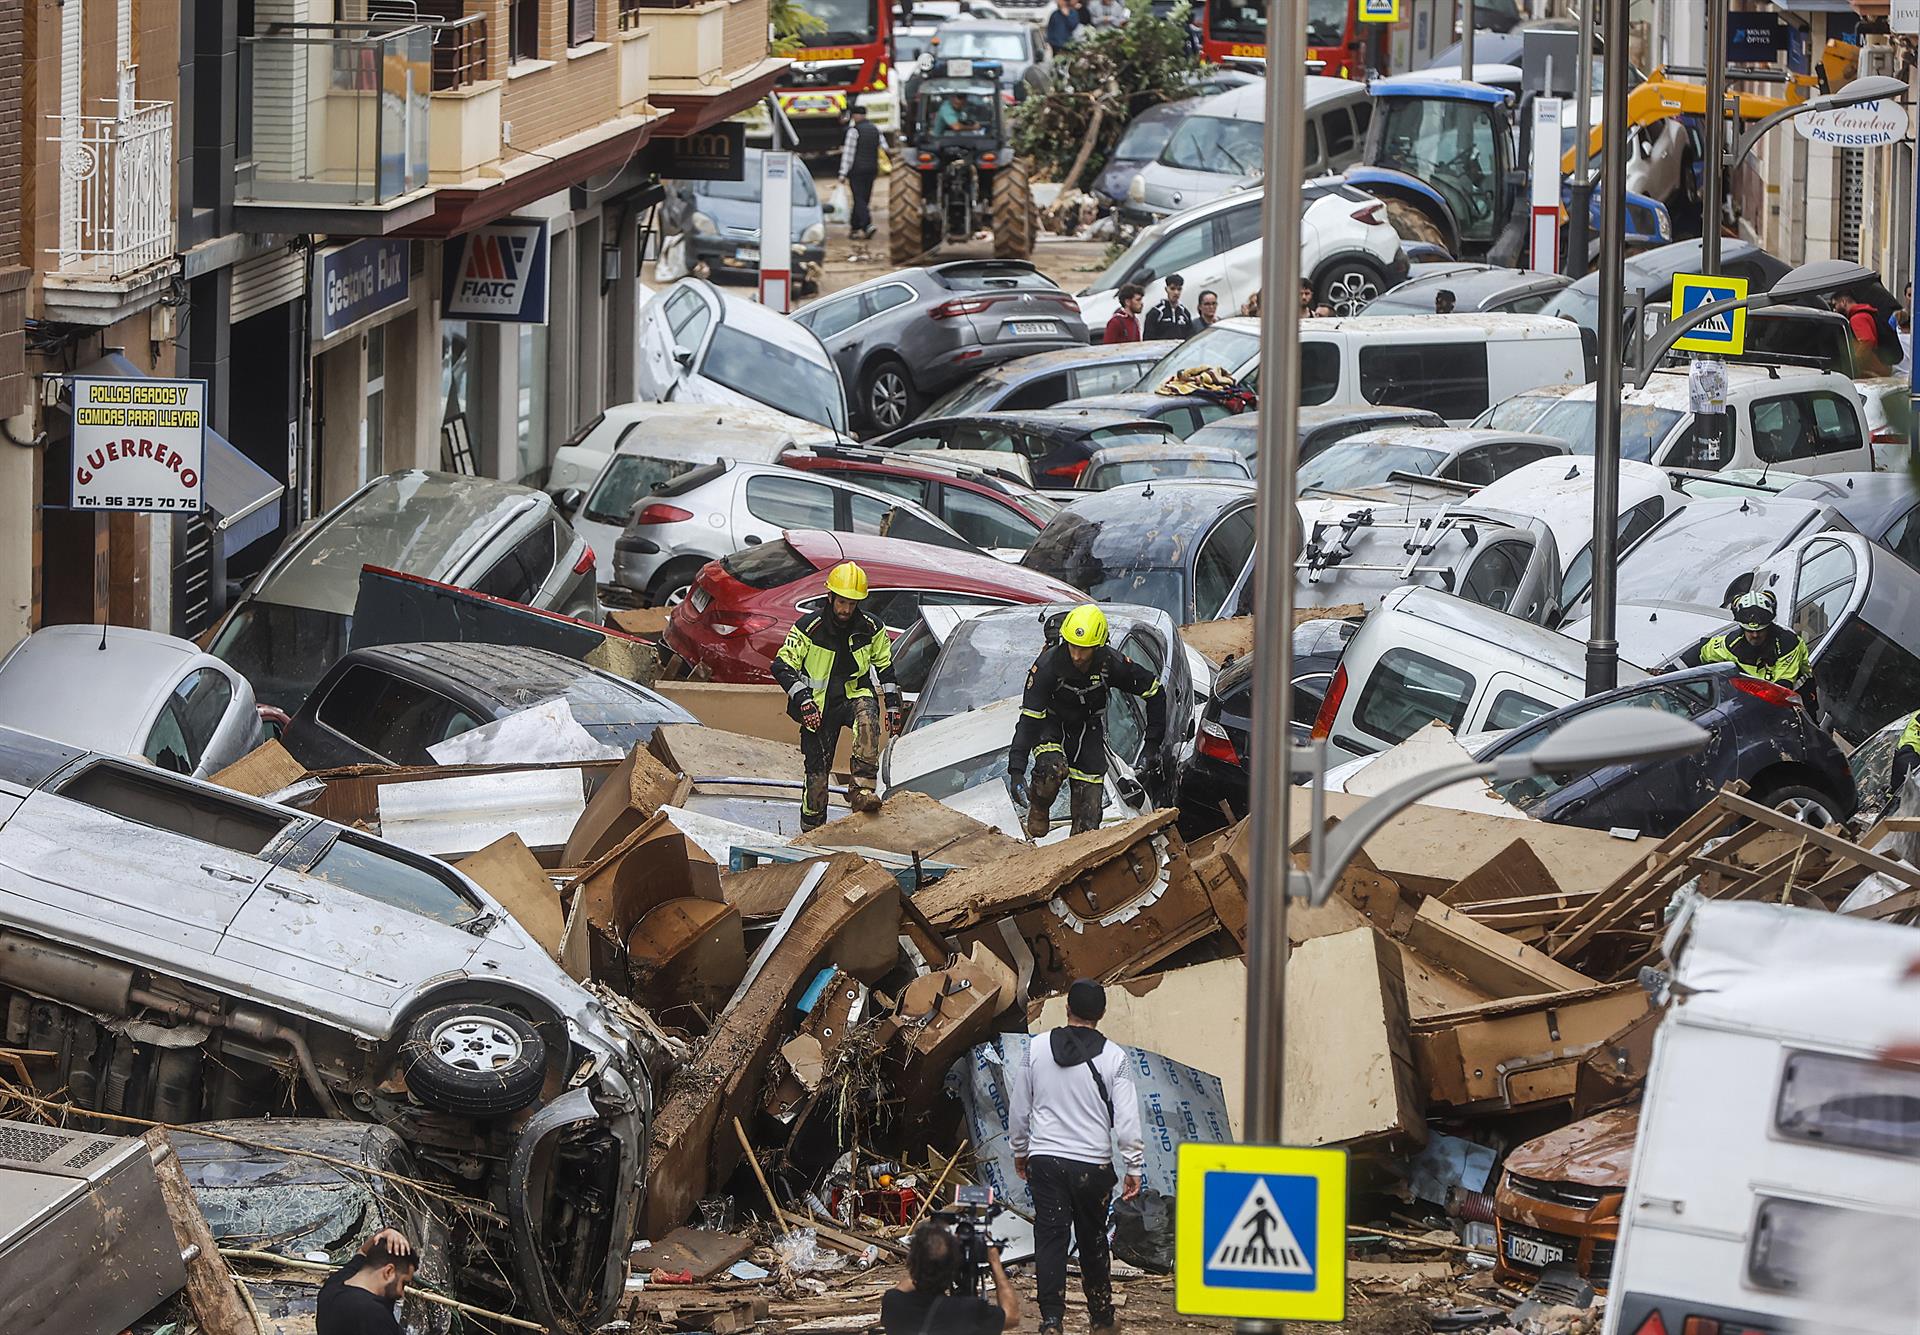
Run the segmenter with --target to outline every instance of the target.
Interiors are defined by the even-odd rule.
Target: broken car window
[[[1472,675],[1419,653],[1398,647],[1383,655],[1362,693],[1355,714],[1355,723],[1372,736],[1395,745],[1435,720],[1457,732],[1476,685]]]

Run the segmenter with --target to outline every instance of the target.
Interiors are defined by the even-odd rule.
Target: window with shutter
[[[595,40],[597,0],[569,0],[570,10],[570,45],[576,47],[588,44]]]

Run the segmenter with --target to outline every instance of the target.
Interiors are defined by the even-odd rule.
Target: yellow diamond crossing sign
[[[1357,17],[1361,22],[1384,23],[1396,23],[1399,18],[1399,0],[1359,0]]]
[[[1747,310],[1743,305],[1710,317],[1673,344],[1675,350],[1734,356],[1743,352]],[[1678,273],[1673,280],[1670,315],[1676,321],[1704,305],[1729,298],[1746,299],[1749,290],[1748,279]]]
[[[1179,1145],[1176,1217],[1176,1307],[1182,1314],[1331,1322],[1345,1318],[1346,1153],[1338,1150],[1189,1142]]]

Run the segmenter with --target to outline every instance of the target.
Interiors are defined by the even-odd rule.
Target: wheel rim
[[[1368,273],[1358,270],[1336,273],[1328,282],[1323,300],[1338,315],[1354,315],[1379,295],[1379,285]]]
[[[895,372],[887,371],[879,374],[873,380],[869,396],[870,411],[877,425],[888,429],[900,425],[904,421],[907,392],[903,379]]]
[[[519,1036],[508,1026],[483,1017],[463,1016],[449,1020],[436,1027],[431,1036],[429,1045],[437,1059],[447,1066],[466,1071],[489,1073],[499,1071],[516,1063],[522,1055],[523,1046]]]
[[[670,589],[663,600],[662,605],[670,608],[678,606],[691,594],[691,583],[681,583]]]
[[[1786,798],[1775,804],[1774,809],[1798,822],[1819,828],[1823,828],[1836,822],[1833,813],[1818,799],[1806,797]]]

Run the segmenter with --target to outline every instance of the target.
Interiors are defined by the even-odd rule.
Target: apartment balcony
[[[790,62],[770,55],[768,0],[619,0],[618,15],[620,30],[650,32],[653,44],[651,101],[671,112],[671,121],[664,134],[693,134],[763,97]]]
[[[385,235],[425,216],[433,209],[429,181],[434,144],[431,94],[437,82],[450,82],[471,66],[471,52],[436,61],[435,27],[429,23],[274,24],[265,34],[241,39],[240,66],[242,112],[235,198],[237,219],[247,231],[318,232],[339,235]]]
[[[108,103],[111,114],[53,117],[59,165],[59,233],[44,284],[48,317],[62,322],[107,325],[154,303],[165,290],[175,246],[174,179],[174,108],[172,103],[128,100]]]

